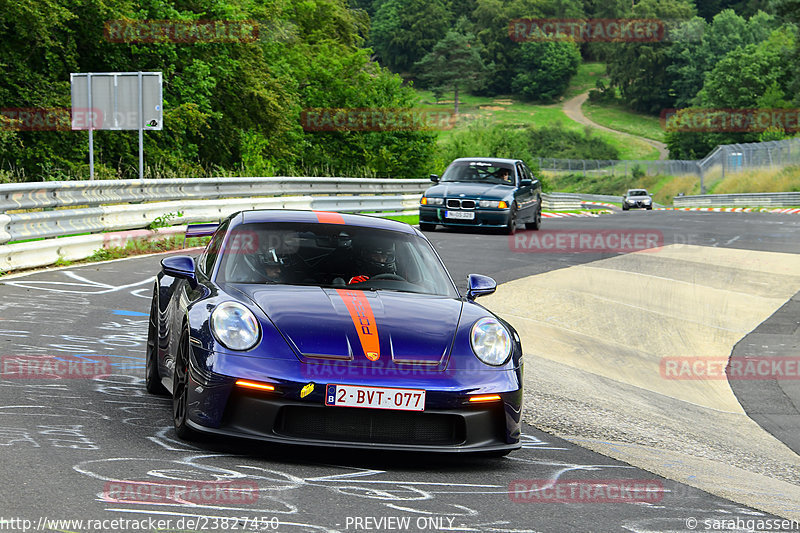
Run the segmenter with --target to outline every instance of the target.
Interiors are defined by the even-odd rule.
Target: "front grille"
[[[365,442],[391,444],[457,445],[465,441],[465,425],[461,416],[446,414],[417,413],[360,408],[285,406],[280,410],[274,428],[277,433],[292,437],[351,442]]]
[[[448,199],[446,204],[448,208],[459,209],[473,209],[477,206],[475,200],[471,200],[467,199],[463,200],[459,199]]]

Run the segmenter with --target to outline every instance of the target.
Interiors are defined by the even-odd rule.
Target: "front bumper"
[[[436,224],[446,226],[477,227],[498,228],[503,227],[507,227],[511,218],[511,209],[487,208],[463,209],[449,209],[443,206],[433,206],[427,205],[419,207],[419,215],[420,223]],[[448,210],[454,213],[472,213],[475,217],[471,219],[448,218],[446,214]]]
[[[647,203],[639,201],[634,201],[636,202],[623,202],[623,205],[628,208],[647,208],[652,207],[652,202],[647,202]]]
[[[241,356],[221,374],[203,368],[193,355],[190,370],[188,425],[197,431],[285,444],[387,450],[422,450],[434,452],[486,452],[512,450],[520,447],[520,424],[522,393],[522,369],[486,371],[479,383],[467,384],[463,375],[423,378],[413,377],[403,380],[347,375],[316,375],[322,379],[311,380],[303,368],[304,363],[293,363],[294,370],[269,360]],[[327,383],[426,389],[425,412],[325,406],[325,392]],[[258,391],[234,385],[237,378],[273,383],[277,387],[274,392]],[[471,405],[467,400],[471,394],[499,394],[502,400]],[[312,392],[301,398],[301,390],[314,382]],[[275,377],[274,366],[283,366],[282,378]],[[475,376],[466,376],[467,380],[475,381]],[[270,375],[263,375],[266,367]]]

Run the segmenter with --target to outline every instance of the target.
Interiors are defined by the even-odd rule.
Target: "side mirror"
[[[467,299],[472,301],[477,297],[491,294],[495,292],[497,284],[495,280],[490,277],[478,274],[468,274],[468,282]]]
[[[432,181],[434,183],[438,183],[440,178],[439,177],[439,176],[435,174],[431,174],[430,177],[430,181]]]
[[[195,270],[195,262],[193,258],[185,255],[178,255],[165,258],[161,260],[162,270],[163,274],[179,279],[183,279],[187,280],[192,288],[197,287],[197,280]]]
[[[527,187],[532,185],[533,183],[534,182],[530,179],[524,178],[520,180],[520,186],[523,187]]]

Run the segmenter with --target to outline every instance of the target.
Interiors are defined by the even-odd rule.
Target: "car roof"
[[[646,189],[638,188],[636,189],[628,189],[628,192],[641,191],[647,192],[647,190]]]
[[[243,211],[232,217],[231,222],[231,227],[242,224],[280,222],[336,224],[394,231],[411,234],[417,233],[413,227],[406,223],[372,216],[324,211],[306,210],[271,209]]]
[[[518,159],[501,158],[487,157],[466,157],[460,158],[454,160],[451,164],[457,162],[486,162],[495,163],[514,164],[518,162],[522,162],[522,160]]]

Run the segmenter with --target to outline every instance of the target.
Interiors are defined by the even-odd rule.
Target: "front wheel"
[[[512,209],[510,213],[508,225],[506,226],[505,231],[506,234],[511,235],[515,234],[516,230],[517,220],[517,215],[516,208],[512,206]]]
[[[185,440],[192,440],[197,437],[197,433],[187,425],[188,412],[189,370],[189,334],[187,329],[182,334],[177,355],[176,354],[175,366],[173,376],[173,418],[175,430],[178,437]]]
[[[146,358],[145,381],[146,389],[149,393],[159,395],[166,395],[168,392],[161,382],[160,374],[158,368],[158,314],[159,310],[158,301],[158,286],[156,285],[151,305],[146,348]]]
[[[526,224],[526,229],[533,230],[539,230],[541,227],[542,219],[542,215],[541,208],[539,208],[535,217],[534,221]]]
[[[653,205],[649,206],[645,209],[650,210],[654,209],[652,207],[652,206]]]
[[[430,232],[434,231],[436,227],[436,224],[419,222],[419,227],[421,231]]]

